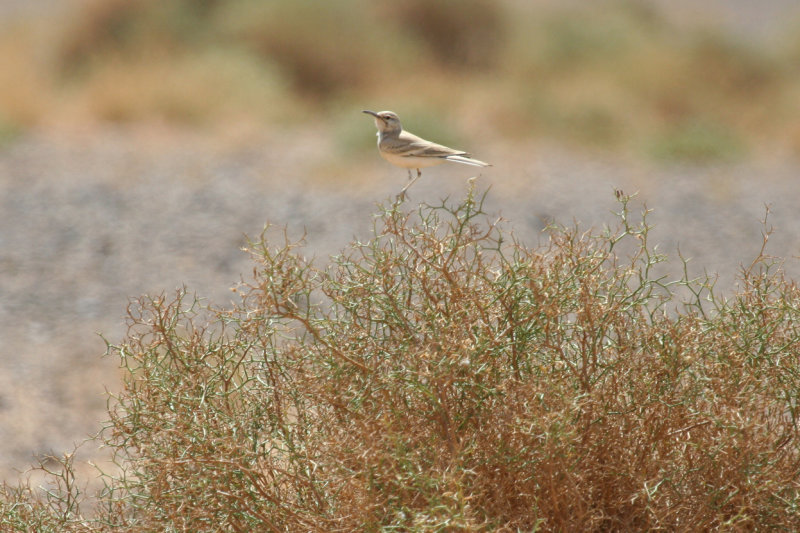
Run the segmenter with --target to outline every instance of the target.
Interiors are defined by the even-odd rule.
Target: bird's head
[[[396,113],[389,111],[373,112],[375,111],[363,110],[364,113],[372,115],[374,118],[375,124],[380,132],[396,131],[400,131],[402,128],[399,118]]]

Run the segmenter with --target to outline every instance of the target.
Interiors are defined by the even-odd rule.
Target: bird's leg
[[[408,169],[409,176],[409,180],[410,180],[407,184],[402,190],[398,196],[399,200],[405,199],[407,189],[417,181],[421,176],[421,170],[417,169],[417,177],[412,177],[411,169]]]
[[[405,187],[403,190],[404,191],[406,190],[421,177],[421,170],[416,168],[417,172],[417,176],[413,178],[412,177],[411,171],[410,169],[408,170],[409,174],[409,182]]]

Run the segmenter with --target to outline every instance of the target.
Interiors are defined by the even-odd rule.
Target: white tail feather
[[[458,155],[451,155],[445,157],[446,160],[465,164],[474,166],[483,167],[491,166],[491,164],[467,157]]]

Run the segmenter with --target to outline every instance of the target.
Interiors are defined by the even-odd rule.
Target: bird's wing
[[[469,156],[469,154],[463,151],[457,150],[425,140],[413,134],[404,131],[396,138],[391,140],[391,144],[385,146],[397,155],[408,157],[414,156],[419,157],[436,157],[443,158],[454,155]]]

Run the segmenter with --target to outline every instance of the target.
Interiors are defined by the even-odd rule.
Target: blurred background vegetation
[[[632,0],[575,3],[525,2],[481,0],[331,0],[324,2],[287,0],[87,0],[48,16],[5,17],[0,42],[0,143],[7,143],[26,130],[66,122],[123,124],[155,120],[204,129],[229,121],[251,121],[258,124],[312,124],[332,120],[345,150],[373,149],[351,133],[364,128],[363,118],[353,112],[366,106],[391,107],[428,136],[446,136],[437,121],[451,121],[469,135],[506,139],[552,138],[576,146],[628,152],[660,160],[731,161],[758,150],[780,150],[795,155],[800,153],[800,50],[796,19],[787,18],[783,34],[760,40],[738,38],[734,33],[696,25],[677,24],[653,3]]]

